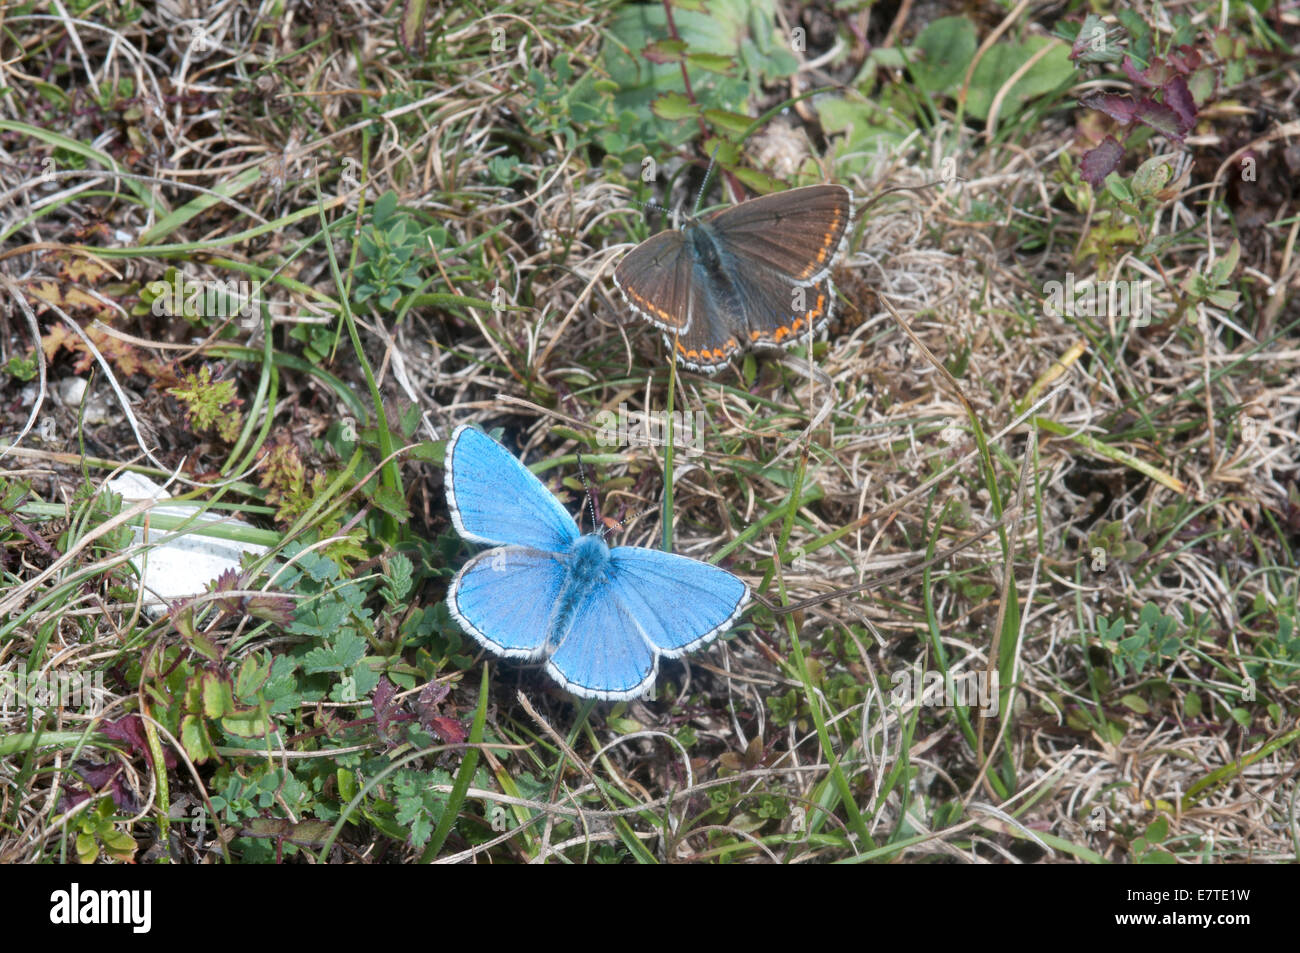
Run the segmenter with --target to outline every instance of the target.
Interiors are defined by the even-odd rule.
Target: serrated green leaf
[[[181,725],[181,742],[191,760],[200,764],[217,755],[211,743],[204,720],[201,716],[191,714],[183,717]]]
[[[205,715],[210,718],[219,718],[235,710],[229,683],[217,673],[211,672],[204,672],[202,676],[202,688],[203,710]]]
[[[241,699],[253,696],[266,681],[270,669],[270,665],[263,665],[263,661],[258,655],[248,655],[242,662],[236,678],[235,693]]]
[[[396,489],[386,486],[380,486],[370,497],[371,501],[382,511],[400,521],[410,520],[411,512],[403,496]]]
[[[253,708],[226,716],[221,722],[223,728],[231,734],[244,738],[251,738],[264,737],[270,730],[270,725],[266,717],[260,708]]]
[[[328,647],[318,647],[308,652],[303,658],[303,671],[307,674],[316,674],[324,672],[341,672],[355,664],[364,654],[366,643],[364,639],[351,630],[345,629],[339,633],[332,645]]]

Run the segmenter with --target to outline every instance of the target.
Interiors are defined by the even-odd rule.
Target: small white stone
[[[60,400],[66,406],[74,408],[79,407],[84,400],[88,384],[84,378],[70,377],[59,381],[57,385],[57,392]]]

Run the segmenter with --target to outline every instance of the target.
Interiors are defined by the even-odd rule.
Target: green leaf
[[[1149,714],[1150,710],[1149,706],[1144,699],[1137,695],[1133,694],[1127,694],[1122,697],[1121,702],[1123,704],[1131,710],[1139,714]]]
[[[370,497],[372,502],[385,513],[400,521],[408,521],[412,515],[403,495],[394,488],[387,486],[380,486]]]
[[[710,72],[722,74],[730,74],[736,64],[732,57],[715,54],[703,53],[691,53],[686,56],[688,64]]]
[[[243,660],[236,678],[235,693],[240,699],[252,697],[265,682],[270,671],[270,664],[263,665],[263,659],[255,655],[249,655]]]
[[[1137,861],[1139,864],[1148,865],[1156,864],[1161,865],[1176,865],[1178,862],[1177,858],[1171,853],[1162,849],[1156,849],[1148,852],[1140,856]]]
[[[346,629],[339,633],[333,644],[329,648],[318,647],[305,654],[303,661],[303,671],[307,674],[315,674],[325,672],[342,672],[354,665],[363,656],[366,645],[365,639],[350,630]]]
[[[712,128],[738,136],[744,133],[752,126],[754,121],[752,117],[728,110],[718,109],[704,109],[703,118]]]
[[[259,708],[254,708],[233,714],[222,719],[222,727],[231,734],[244,738],[251,738],[264,737],[270,730],[270,725],[263,711]]]
[[[909,68],[919,88],[929,93],[938,94],[954,90],[962,80],[977,47],[977,33],[974,25],[967,17],[941,17],[924,28],[908,52]]]
[[[1019,79],[1003,98],[1000,110],[1000,124],[1005,125],[1013,121],[1020,111],[1022,103],[1050,92],[1071,81],[1074,76],[1074,66],[1069,60],[1069,48],[1053,38],[1039,36],[1029,38],[1023,42],[999,42],[989,49],[976,68],[971,84],[967,101],[967,110],[973,118],[987,119],[994,97],[998,96],[1006,82],[1036,53],[1046,44],[1053,43],[1057,45]]]
[[[79,862],[83,864],[93,864],[99,855],[99,845],[93,834],[85,833],[79,833],[76,838],[75,849]]]
[[[183,717],[181,725],[181,742],[191,760],[201,763],[217,755],[211,743],[204,720],[201,716],[191,714]]]
[[[202,692],[204,713],[210,718],[218,718],[235,710],[229,683],[217,673],[211,672],[204,672],[202,676]]]
[[[1161,816],[1151,823],[1146,829],[1144,833],[1145,838],[1149,843],[1156,844],[1162,843],[1168,835],[1168,818]]]
[[[657,64],[670,63],[678,63],[683,59],[688,47],[685,41],[668,39],[664,39],[647,44],[641,54],[649,61]]]
[[[652,113],[657,117],[665,120],[672,121],[694,118],[700,114],[700,107],[693,104],[683,95],[678,93],[666,93],[654,99],[651,104]]]
[[[1241,246],[1239,240],[1234,239],[1228,251],[1219,259],[1215,262],[1211,269],[1211,279],[1215,285],[1222,285],[1226,283],[1236,268],[1241,254]]]

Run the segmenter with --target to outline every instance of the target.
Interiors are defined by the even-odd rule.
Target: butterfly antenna
[[[698,215],[701,202],[715,165],[716,156],[721,144],[720,141],[715,147],[711,156],[709,165],[706,170],[706,174],[698,192],[692,215]]]
[[[603,538],[603,531],[598,527],[594,496],[594,490],[586,479],[581,457],[581,451],[577,451],[576,455],[579,469],[579,475],[587,495],[588,507],[593,528],[593,532],[600,534]]]

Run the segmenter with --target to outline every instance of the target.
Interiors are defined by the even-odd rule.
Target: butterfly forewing
[[[853,212],[852,195],[846,188],[836,185],[816,185],[757,198],[713,214],[706,220],[718,244],[750,273],[747,266],[759,266],[788,277],[795,283],[810,283],[824,278],[841,252]]]
[[[573,519],[556,498],[523,464],[492,438],[468,426],[460,426],[447,443],[445,463],[445,481],[449,508],[454,525],[461,535],[476,542],[499,545],[518,545],[551,552],[565,552],[580,534]]]
[[[664,231],[653,236],[627,254],[614,271],[614,282],[627,303],[655,326],[667,331],[684,331],[691,325],[693,317],[699,310],[692,298],[692,260],[683,235],[680,231]],[[642,291],[654,288],[653,294]]]

